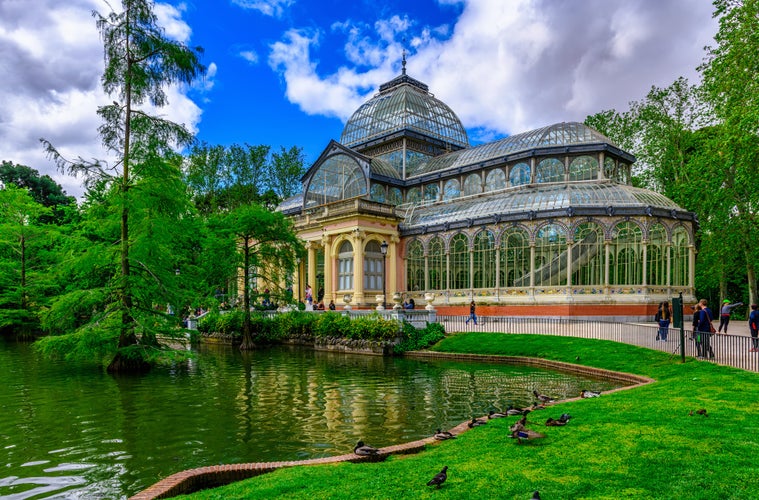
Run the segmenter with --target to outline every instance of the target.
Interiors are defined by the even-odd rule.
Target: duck
[[[488,419],[503,418],[507,417],[508,415],[507,413],[497,412],[493,411],[495,410],[490,410],[488,415]]]
[[[434,476],[431,480],[427,482],[427,486],[431,486],[435,485],[438,489],[445,482],[447,478],[447,474],[448,466],[444,466],[442,470]]]
[[[549,417],[544,425],[549,426],[562,426],[566,425],[567,422],[559,419],[554,419],[550,417]]]
[[[521,444],[524,439],[526,441],[538,439],[545,437],[545,435],[532,430],[522,428],[524,429],[518,429],[513,431],[511,435],[512,438],[516,438],[518,440],[518,444]]]
[[[591,398],[598,397],[602,394],[600,392],[587,390],[582,390],[580,394],[581,399],[582,398]]]
[[[707,417],[709,416],[706,409],[702,408],[695,411],[695,414],[702,415],[705,417]],[[694,411],[692,409],[689,414],[689,416],[693,416],[694,415]]]
[[[527,417],[531,411],[529,410],[524,410],[522,414],[522,417],[515,423],[520,425],[525,426],[527,422]]]
[[[565,422],[565,423],[569,421],[572,417],[571,415],[567,413],[564,413],[559,417],[559,421]]]
[[[443,441],[441,440],[455,439],[455,435],[448,431],[443,431],[439,428],[435,431],[434,438],[437,440]]]
[[[520,409],[514,408],[510,406],[509,407],[506,412],[507,415],[512,416],[522,415],[524,410]]]
[[[473,419],[467,424],[469,428],[472,428],[477,426],[486,425],[487,421],[475,418],[471,418]]]
[[[534,491],[530,500],[541,500],[541,498],[538,490]]]
[[[536,390],[532,390],[535,397],[539,402],[544,404],[546,403],[553,402],[554,400],[548,396],[543,394],[538,393]]]
[[[363,441],[359,441],[354,448],[354,454],[362,456],[371,456],[379,454],[379,449],[366,445]]]

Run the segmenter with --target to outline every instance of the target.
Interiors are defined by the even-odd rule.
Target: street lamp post
[[[381,252],[383,256],[382,285],[383,283],[383,309],[386,309],[386,260],[388,248],[389,244],[385,241],[383,241],[380,246]]]

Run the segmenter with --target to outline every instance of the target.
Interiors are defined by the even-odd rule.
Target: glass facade
[[[387,257],[392,264],[392,290],[415,294],[431,290],[451,303],[465,304],[472,298],[498,303],[545,304],[555,303],[616,304],[631,296],[630,304],[648,304],[679,291],[693,293],[693,277],[695,216],[657,192],[631,186],[631,164],[636,160],[594,129],[575,122],[559,123],[470,148],[466,132],[453,111],[429,93],[426,86],[404,74],[388,83],[353,114],[344,127],[340,145],[333,145],[304,177],[304,193],[283,202],[279,209],[296,216],[298,210],[360,197],[367,201],[338,204],[332,209],[303,211],[299,226],[314,247],[326,249],[330,237],[351,231],[350,242],[367,241],[365,248],[354,248],[348,240],[338,239],[339,250],[333,254],[332,289],[353,291],[359,302],[382,290],[385,261],[380,253],[378,241],[394,238]]]
[[[321,205],[359,196],[367,195],[367,180],[361,168],[353,158],[344,154],[337,154],[327,159],[311,177],[306,193],[305,202],[306,207]]]

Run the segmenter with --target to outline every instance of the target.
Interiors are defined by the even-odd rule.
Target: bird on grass
[[[545,435],[532,430],[523,428],[512,431],[511,437],[517,439],[519,444],[521,444],[523,440],[526,441],[538,439],[545,437]]]
[[[439,428],[435,431],[434,438],[437,440],[443,441],[441,440],[455,439],[455,435],[448,431],[443,431]]]
[[[538,490],[534,491],[532,497],[529,499],[532,500],[541,500],[541,498]]]
[[[521,415],[523,414],[523,410],[511,407],[510,405],[506,412],[507,415],[512,416]]]
[[[549,417],[545,423],[546,426],[562,426],[566,425],[567,422],[559,419],[554,419],[550,417]]]
[[[582,398],[591,398],[598,397],[602,394],[600,392],[587,390],[582,390],[580,394],[581,399]]]
[[[567,422],[572,418],[570,414],[566,413],[564,413],[559,417],[559,421],[566,422]]]
[[[354,448],[354,454],[362,456],[371,456],[379,454],[379,449],[366,445],[363,441],[359,441]]]
[[[468,424],[467,424],[469,428],[472,428],[478,426],[486,425],[487,421],[481,419],[473,418],[472,419]]]
[[[488,419],[503,418],[507,417],[508,415],[507,413],[497,412],[493,411],[495,410],[490,410],[489,412]]]
[[[689,413],[689,416],[693,416],[694,414],[703,415],[704,417],[708,417],[709,416],[706,409],[702,408],[697,410],[694,412],[692,409]]]
[[[554,400],[548,396],[543,394],[538,393],[536,390],[532,390],[535,397],[538,401],[539,402],[543,404],[551,402],[555,401]]]
[[[448,466],[444,466],[442,470],[434,476],[431,480],[427,482],[427,486],[431,486],[435,485],[438,488],[440,488],[447,478],[447,474]]]

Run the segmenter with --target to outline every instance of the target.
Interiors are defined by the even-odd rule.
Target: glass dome
[[[347,147],[354,147],[391,133],[407,130],[416,132],[452,145],[458,148],[464,148],[469,146],[466,132],[461,122],[451,108],[428,92],[428,86],[404,74],[380,87],[380,92],[365,103],[353,114],[344,127],[340,142]]]

